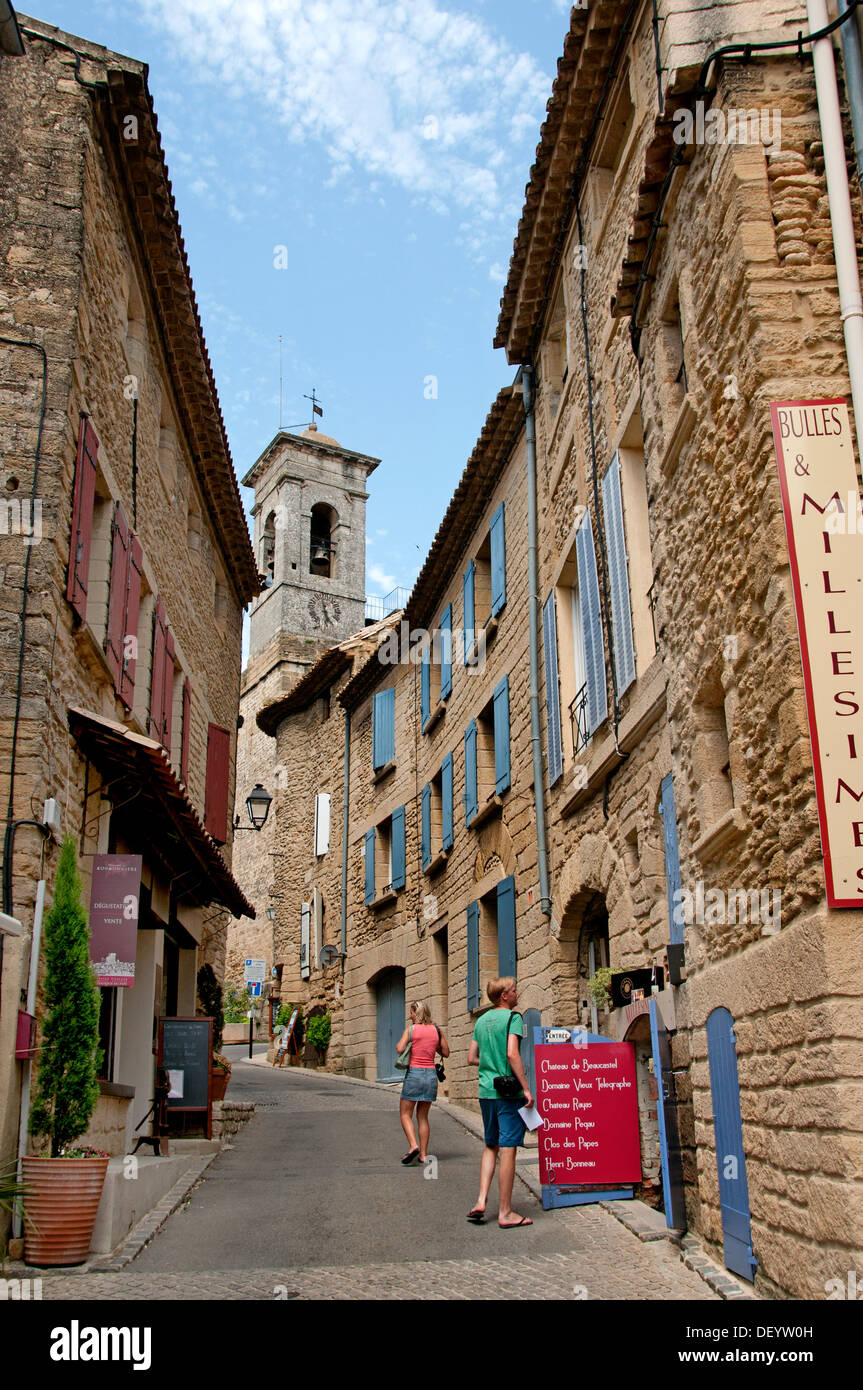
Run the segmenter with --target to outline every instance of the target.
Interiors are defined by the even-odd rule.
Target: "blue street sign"
[[[261,998],[262,985],[261,982],[252,982],[254,983],[249,983],[247,987],[250,995],[253,998]]]

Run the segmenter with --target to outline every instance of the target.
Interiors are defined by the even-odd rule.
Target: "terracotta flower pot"
[[[211,1069],[211,1096],[213,1103],[223,1100],[225,1095],[228,1083],[230,1079],[230,1073],[215,1067]]]
[[[25,1263],[39,1267],[65,1266],[83,1263],[89,1252],[93,1230],[109,1161],[107,1157],[68,1158],[23,1157],[24,1181],[30,1192],[26,1199],[25,1244]]]

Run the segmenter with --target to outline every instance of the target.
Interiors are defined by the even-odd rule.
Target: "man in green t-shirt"
[[[515,1213],[511,1205],[517,1147],[523,1142],[525,1125],[518,1112],[521,1106],[533,1107],[533,1100],[518,1049],[525,1029],[521,1015],[515,1012],[518,996],[516,982],[511,976],[489,981],[487,993],[493,1007],[477,1020],[469,1050],[468,1063],[479,1067],[479,1096],[484,1125],[485,1141],[481,1164],[481,1176],[478,1200],[467,1218],[476,1224],[484,1224],[488,1196],[499,1153],[500,1157],[498,1225],[505,1229],[529,1225],[532,1221]],[[494,1086],[494,1077],[513,1073],[522,1087],[523,1096],[513,1099],[502,1099]]]

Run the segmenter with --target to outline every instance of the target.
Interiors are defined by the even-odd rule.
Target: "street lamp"
[[[234,831],[252,829],[260,831],[266,821],[273,796],[258,782],[246,800],[247,811],[251,822],[251,826],[239,826],[239,815],[235,817]]]

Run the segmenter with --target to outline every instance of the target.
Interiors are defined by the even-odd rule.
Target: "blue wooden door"
[[[390,970],[378,980],[376,988],[377,1004],[377,1081],[391,1082],[403,1079],[404,1073],[395,1068],[396,1044],[404,1030],[406,1021],[405,1004],[405,978],[403,969]]]
[[[678,1230],[687,1230],[682,1164],[677,1113],[677,1107],[669,1036],[658,1010],[655,998],[650,998],[649,1011],[654,1075],[658,1089],[657,1110],[660,1143],[663,1201],[667,1228]]]
[[[726,1267],[751,1282],[757,1265],[752,1250],[749,1203],[743,1142],[736,1046],[732,1016],[726,1008],[715,1008],[707,1019],[708,1054],[725,1258]]]
[[[521,1058],[530,1087],[535,1099],[537,1093],[535,1069],[535,1030],[541,1027],[541,1013],[535,1009],[527,1009],[523,1015],[524,1029],[524,1035],[521,1042],[520,1051]]]

